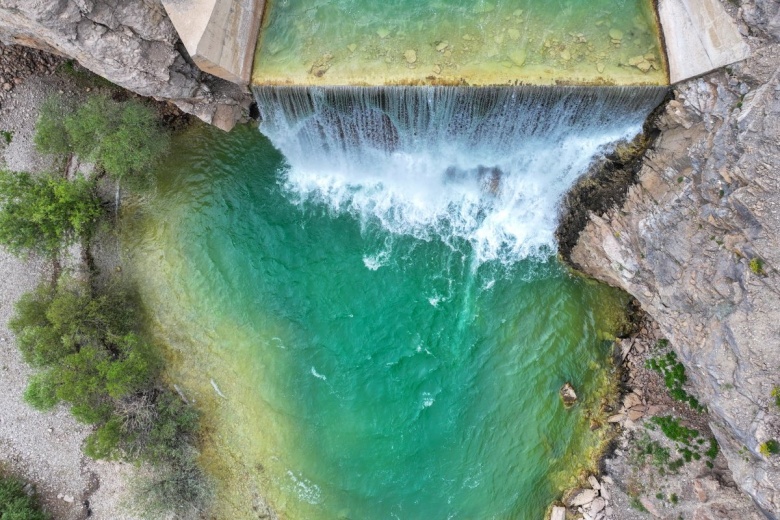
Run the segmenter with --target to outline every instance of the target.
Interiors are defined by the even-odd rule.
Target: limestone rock
[[[566,508],[558,506],[554,506],[551,513],[550,520],[566,520]]]
[[[602,511],[603,511],[606,506],[606,503],[603,497],[596,497],[590,505],[589,511],[592,516],[596,515]]]
[[[583,506],[589,504],[598,496],[598,492],[594,490],[590,489],[586,489],[579,492],[572,497],[569,501],[568,506],[573,507]]]
[[[677,85],[673,99],[659,115],[656,124],[661,133],[637,174],[638,183],[628,188],[623,205],[591,216],[570,256],[578,269],[632,294],[658,325],[685,367],[691,393],[709,409],[708,422],[738,486],[763,509],[780,518],[780,458],[762,458],[755,451],[762,438],[780,438],[780,414],[770,398],[771,389],[777,384],[777,339],[780,335],[780,278],[775,270],[760,278],[752,275],[747,258],[760,257],[767,266],[780,266],[780,183],[776,174],[780,169],[780,118],[780,75],[776,75],[780,45],[771,43],[728,74],[721,71]],[[650,414],[661,412],[658,408],[647,407]],[[619,422],[621,413],[607,419]]]
[[[565,406],[569,407],[576,403],[578,398],[574,389],[570,382],[566,382],[561,388],[559,392]]]
[[[247,112],[252,99],[248,90],[202,72],[178,46],[179,37],[160,0],[124,0],[118,3],[111,0],[58,0],[54,1],[24,0],[0,0],[0,39],[6,42],[24,45],[76,59],[84,67],[116,84],[142,95],[171,100],[183,110],[211,123],[220,106],[236,107],[231,113],[242,114]],[[236,119],[225,125],[232,127]]]

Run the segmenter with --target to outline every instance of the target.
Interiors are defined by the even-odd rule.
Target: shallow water
[[[595,413],[608,386],[610,341],[625,301],[611,289],[569,276],[548,250],[512,262],[478,261],[473,242],[455,237],[449,240],[393,232],[375,220],[297,194],[282,156],[256,129],[239,128],[229,134],[198,127],[177,138],[175,151],[158,174],[155,194],[128,207],[123,239],[127,265],[140,286],[159,335],[171,345],[171,378],[205,410],[209,443],[204,460],[219,478],[222,518],[248,518],[253,493],[263,493],[285,519],[538,519],[598,443],[600,432],[590,432],[588,413]],[[557,390],[571,380],[583,401],[566,411]]]
[[[399,0],[387,1],[365,0],[268,0],[257,49],[252,83],[267,85],[369,85],[434,84],[445,85],[570,84],[658,85],[667,83],[665,60],[661,47],[658,25],[651,0],[479,0],[466,2],[462,0]]]

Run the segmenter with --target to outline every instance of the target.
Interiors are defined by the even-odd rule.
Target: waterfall
[[[561,197],[597,155],[604,153],[616,142],[635,136],[649,112],[660,103],[667,89],[663,87],[411,87],[304,87],[254,86],[254,91],[262,118],[260,130],[279,148],[289,162],[284,182],[287,193],[302,203],[310,201],[326,204],[335,211],[348,211],[364,221],[375,220],[392,232],[427,239],[441,239],[455,247],[470,243],[478,262],[493,260],[508,262],[533,254],[547,256],[553,251],[557,209]]]

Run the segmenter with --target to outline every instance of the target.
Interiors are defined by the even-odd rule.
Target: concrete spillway
[[[481,0],[462,7],[451,1],[433,3],[409,2],[409,6],[353,0],[312,4],[295,1],[269,3],[262,0],[162,0],[192,60],[205,71],[237,84],[294,85],[504,85],[508,84],[655,85],[675,83],[747,58],[750,52],[735,23],[718,0],[659,0],[654,8],[648,0],[596,0],[584,6],[544,3],[534,8],[530,0],[495,2]]]

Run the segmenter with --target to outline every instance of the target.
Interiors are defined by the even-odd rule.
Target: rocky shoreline
[[[672,98],[651,122],[658,134],[640,163],[629,161],[628,170],[619,175],[605,167],[607,179],[636,179],[623,191],[591,206],[580,232],[571,233],[583,223],[575,217],[561,233],[563,257],[580,271],[631,293],[655,324],[645,329],[649,332],[621,342],[625,355],[628,394],[624,396],[624,410],[611,419],[622,426],[615,450],[603,463],[605,474],[616,484],[608,490],[614,500],[614,518],[676,518],[715,519],[780,517],[780,458],[765,448],[767,442],[780,438],[780,412],[771,395],[779,384],[780,318],[777,313],[780,288],[775,267],[780,264],[778,193],[780,128],[777,122],[780,111],[780,4],[756,0],[726,6],[752,47],[753,57],[742,63],[675,86]],[[658,418],[668,416],[678,418],[679,425],[716,438],[721,452],[710,467],[698,460],[674,471],[659,472],[686,444],[663,444],[669,437],[658,434]],[[645,368],[647,360],[672,351],[686,373],[684,391],[708,408],[704,415],[679,402],[664,402],[668,385],[652,383],[659,375]],[[586,178],[584,192],[599,195],[592,185],[599,183]],[[580,204],[587,201],[575,191],[568,200]],[[585,509],[574,518],[592,518]]]

